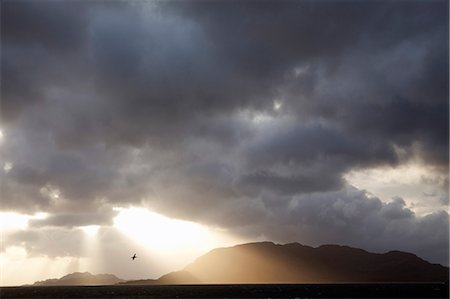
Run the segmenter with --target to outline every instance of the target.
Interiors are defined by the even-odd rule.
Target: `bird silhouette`
[[[137,258],[136,254],[135,254],[130,258],[133,260]]]

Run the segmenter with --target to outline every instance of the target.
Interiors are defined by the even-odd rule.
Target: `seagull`
[[[133,260],[137,258],[136,254],[135,254],[130,258]]]

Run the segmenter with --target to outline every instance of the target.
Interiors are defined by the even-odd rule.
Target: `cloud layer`
[[[412,251],[434,261],[448,263],[448,216],[444,208],[448,198],[448,3],[444,1],[370,1],[365,3],[301,1],[269,2],[115,2],[60,2],[6,1],[2,7],[2,126],[5,137],[1,146],[4,163],[10,163],[2,174],[2,209],[31,213],[44,210],[51,215],[48,219],[32,222],[37,227],[66,227],[111,224],[114,206],[142,205],[168,215],[222,227],[251,238],[264,237],[277,241],[315,244],[332,242],[362,246],[375,250],[398,249]],[[410,161],[432,168],[431,176],[443,176],[444,202],[431,215],[418,215],[399,197],[386,202],[352,186],[344,177],[350,171],[382,167],[396,167]]]

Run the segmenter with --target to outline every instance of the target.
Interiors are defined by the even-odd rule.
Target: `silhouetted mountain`
[[[124,282],[118,284],[134,285],[138,285],[159,284],[198,284],[202,282],[199,280],[188,271],[177,271],[175,272],[171,272],[162,276],[158,279],[136,280],[132,280]]]
[[[35,282],[33,285],[38,286],[44,286],[67,285],[110,285],[125,281],[122,279],[118,279],[115,275],[109,274],[102,274],[94,275],[88,272],[80,273],[82,272],[75,272],[70,274],[69,274],[58,279],[49,279],[42,281]]]
[[[117,285],[145,285],[154,284],[158,284],[156,279],[140,279],[138,280],[129,280],[117,283],[119,284]]]
[[[215,249],[200,257],[193,263],[183,269],[203,283],[321,283],[344,282],[415,282],[448,281],[449,268],[436,264],[432,264],[412,254],[398,251],[391,251],[383,254],[371,253],[361,249],[335,245],[325,245],[315,248],[295,243],[283,245],[279,245],[269,242],[243,244],[233,247]]]
[[[172,272],[164,275],[160,277],[157,281],[157,283],[162,284],[192,284],[201,283],[201,281],[191,273],[187,271],[175,271],[177,272]]]

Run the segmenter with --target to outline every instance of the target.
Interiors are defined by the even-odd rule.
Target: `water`
[[[123,285],[101,286],[54,286],[4,287],[0,288],[0,298],[129,298],[449,298],[449,283],[443,283],[387,284],[374,283],[370,284],[262,284],[257,285],[251,284],[219,285]]]

